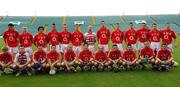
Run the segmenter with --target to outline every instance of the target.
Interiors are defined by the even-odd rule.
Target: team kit
[[[75,24],[74,27],[74,31],[71,33],[68,29],[67,23],[62,25],[62,30],[60,33],[56,28],[56,24],[52,24],[52,29],[46,34],[43,26],[39,26],[37,30],[38,32],[34,36],[28,31],[27,27],[22,27],[22,32],[20,33],[15,29],[13,24],[8,24],[8,28],[3,32],[3,38],[5,45],[1,48],[2,52],[0,54],[0,75],[7,74],[7,71],[18,76],[22,74],[28,74],[30,77],[32,74],[47,73],[53,75],[59,72],[76,72],[80,69],[82,72],[89,71],[100,71],[98,72],[107,71],[111,71],[116,72],[130,70],[144,70],[148,68],[148,65],[152,70],[159,71],[168,71],[172,68],[178,65],[173,58],[173,50],[176,46],[176,33],[171,28],[169,23],[167,23],[164,29],[158,29],[157,24],[153,23],[150,30],[146,25],[146,23],[142,23],[140,29],[135,29],[132,22],[129,23],[129,27],[124,32],[120,28],[120,23],[110,24],[114,29],[111,33],[104,21],[101,21],[99,29],[95,33],[93,30],[93,26],[89,25],[86,33],[81,32],[79,25]],[[108,43],[112,40],[112,45],[111,50]],[[34,44],[36,48],[33,53],[32,46]],[[98,43],[98,49],[96,49],[95,43]]]

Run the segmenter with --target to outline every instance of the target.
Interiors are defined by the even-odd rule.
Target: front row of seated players
[[[89,70],[103,71],[106,69],[116,71],[122,70],[141,69],[145,69],[147,66],[147,64],[152,64],[152,69],[154,70],[165,71],[169,71],[169,70],[173,65],[173,59],[171,51],[168,48],[166,44],[162,44],[162,48],[157,51],[156,56],[152,48],[150,48],[149,43],[150,42],[146,42],[144,43],[145,47],[140,50],[139,54],[139,58],[137,58],[136,54],[133,48],[130,44],[128,44],[126,50],[122,53],[117,47],[117,45],[113,45],[112,49],[107,54],[103,49],[103,47],[99,47],[98,51],[94,53],[88,49],[88,45],[85,43],[83,46],[83,51],[82,49],[78,56],[72,49],[72,45],[69,45],[67,49],[64,53],[64,59],[61,59],[61,57],[60,53],[56,51],[56,47],[55,46],[51,46],[51,48],[50,52],[46,53],[43,49],[42,47],[38,47],[34,53],[32,60],[29,55],[25,50],[24,47],[19,47],[19,53],[16,54],[15,58],[13,58],[12,54],[9,52],[7,47],[3,47],[2,49],[2,53],[0,55],[0,71],[1,71],[0,75],[4,73],[8,68],[17,74],[15,75],[18,76],[22,73],[26,72],[29,76],[30,75],[35,71],[37,73],[42,71],[44,72],[48,71],[50,73],[55,74],[56,71],[64,70],[65,71],[71,71],[76,72],[77,67],[80,67],[82,71]]]

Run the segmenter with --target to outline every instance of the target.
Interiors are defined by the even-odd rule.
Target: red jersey
[[[71,62],[75,59],[76,55],[74,51],[72,50],[67,50],[66,52],[65,50],[64,56],[65,60],[69,62]]]
[[[53,30],[48,33],[49,43],[51,45],[58,45],[60,40],[60,35],[58,31],[54,30]]]
[[[165,61],[171,58],[172,56],[171,51],[167,49],[168,50],[165,50],[159,49],[157,53],[157,59],[158,57],[161,61]]]
[[[50,51],[47,55],[48,59],[52,62],[50,63],[53,63],[60,59],[60,54],[56,51]]]
[[[136,44],[137,39],[137,35],[136,30],[132,29],[134,30],[128,29],[125,33],[125,38],[126,44]]]
[[[96,34],[92,32],[93,33],[88,33],[90,32],[86,33],[85,33],[84,37],[85,35],[85,40],[88,44],[89,45],[94,45],[96,41]]]
[[[89,62],[90,60],[91,57],[92,59],[92,52],[91,51],[87,49],[88,50],[82,50],[79,54],[79,59],[80,59],[84,62]]]
[[[60,43],[63,44],[69,44],[71,40],[71,33],[68,31],[64,31],[60,32]]]
[[[139,55],[144,58],[148,58],[154,56],[155,54],[154,55],[154,50],[152,48],[148,47],[145,47],[141,49]]]
[[[167,44],[167,45],[172,43],[172,38],[176,39],[176,35],[174,31],[170,29],[169,30],[165,29],[163,30],[162,31],[162,43]]]
[[[131,62],[135,60],[136,58],[136,54],[133,50],[129,51],[126,50],[123,55],[123,59],[127,60],[125,61],[130,61]]]
[[[161,34],[162,33],[158,30],[152,30],[149,32],[150,36],[150,41],[153,42],[160,42]]]
[[[111,33],[111,37],[112,43],[116,44],[121,43],[122,43],[124,36],[124,35],[123,31],[119,30],[115,30]]]
[[[31,33],[27,32],[22,32],[24,33],[21,33],[19,37],[20,43],[21,45],[25,47],[29,47],[32,46],[33,41],[33,37]]]
[[[7,29],[7,30],[4,31],[3,36],[4,39],[6,44],[10,47],[17,47],[18,45],[18,41],[19,35],[18,31],[15,30],[11,31]]]
[[[44,61],[42,60],[46,59],[47,55],[45,51],[44,50],[40,51],[38,51],[38,50],[34,52],[33,56],[34,60],[39,61]]]
[[[82,32],[78,30],[79,31],[74,31],[72,34],[71,38],[72,40],[72,44],[75,46],[81,46],[81,44],[82,44],[84,40],[83,33]]]
[[[142,29],[137,30],[137,34],[138,38],[141,43],[148,41],[149,41],[149,34],[150,36],[149,31],[151,30],[144,28],[140,28]]]
[[[119,58],[123,56],[120,54],[122,54],[120,50],[115,50],[113,51],[111,50],[108,55],[108,59],[109,58],[113,60],[119,59]]]
[[[107,55],[106,53],[102,51],[99,51],[95,53],[95,60],[102,62],[107,61],[108,60]]]
[[[104,45],[108,44],[110,37],[110,30],[106,28],[100,28],[97,32],[97,37],[99,44],[103,44]]]
[[[0,56],[0,62],[4,64],[6,64],[13,61],[13,57],[11,53],[7,52],[9,53],[1,53]]]
[[[48,41],[48,36],[44,33],[37,33],[34,37],[34,44],[37,46],[47,47]]]

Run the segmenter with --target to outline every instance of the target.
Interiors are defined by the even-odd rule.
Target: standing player
[[[71,36],[73,47],[74,52],[75,50],[76,55],[78,55],[81,50],[81,46],[84,40],[83,34],[79,29],[78,27],[80,26],[76,24],[75,26],[75,30],[72,34]]]
[[[60,54],[57,50],[56,52],[56,47],[57,46],[53,45],[52,44],[51,49],[47,55],[48,60],[48,64],[47,67],[50,67],[50,72],[53,71],[55,71],[56,73],[57,69],[59,69],[61,60],[60,62]]]
[[[136,54],[131,45],[132,44],[128,44],[126,49],[124,53],[123,54],[122,65],[126,67],[126,69],[133,69],[133,67],[135,67],[138,63],[136,58]]]
[[[30,65],[31,61],[29,54],[26,52],[25,53],[25,49],[22,45],[20,48],[19,46],[19,53],[17,53],[14,60],[14,64],[13,68],[18,71],[17,72],[16,76],[18,76],[23,72],[21,71],[26,71],[29,76],[31,76],[31,63]]]
[[[2,52],[0,54],[0,77],[3,72],[5,68],[12,68],[13,61],[13,57],[11,53],[7,51],[9,50],[8,49],[6,46],[2,47]]]
[[[161,34],[160,30],[157,29],[157,24],[153,23],[152,26],[152,30],[149,32],[150,36],[150,40],[151,44],[150,47],[155,51],[155,55],[157,51],[160,47],[160,44]]]
[[[141,28],[137,30],[137,34],[139,42],[138,49],[139,50],[141,50],[144,46],[144,42],[149,41],[149,31],[151,30],[147,29],[146,23],[142,23]]]
[[[85,39],[84,39],[88,45],[89,50],[92,50],[90,51],[95,52],[95,48],[96,36],[95,32],[93,32],[92,27],[93,26],[89,25],[88,30],[88,32],[84,34],[85,38],[84,36]]]
[[[18,31],[14,28],[14,25],[10,23],[9,25],[8,23],[8,29],[6,29],[3,33],[3,35],[4,41],[8,48],[9,52],[11,52],[13,55],[14,57],[17,52],[18,54],[18,45],[19,35]]]
[[[20,45],[24,47],[25,47],[25,51],[29,53],[30,57],[31,59],[33,54],[32,48],[33,38],[33,37],[31,33],[29,31],[28,33],[27,27],[22,27],[22,32],[19,37]]]
[[[34,43],[36,47],[42,46],[43,48],[43,50],[47,51],[48,38],[47,34],[44,33],[44,27],[43,26],[39,26],[38,28],[38,32],[39,33],[35,34],[34,39]]]
[[[81,70],[83,71],[87,69],[88,70],[90,70],[91,64],[92,66],[93,55],[92,51],[88,49],[88,44],[86,43],[84,43],[83,48],[83,50],[79,53],[78,58],[79,58],[80,66]]]
[[[52,24],[52,30],[48,33],[49,43],[50,44],[50,49],[52,45],[55,45],[56,46],[56,49],[59,52],[60,47],[59,47],[60,35],[59,32],[57,31],[56,26],[55,24]],[[50,50],[51,50],[51,49]]]
[[[110,31],[106,26],[104,21],[101,21],[101,26],[97,32],[97,37],[98,43],[100,48],[103,48],[106,53],[108,53],[109,49],[108,43],[110,39]]]
[[[71,41],[71,34],[68,30],[68,28],[66,24],[63,25],[63,30],[64,31],[60,32],[60,44],[61,42],[60,46],[61,44],[60,48],[61,56],[63,60],[65,49],[66,51],[67,47]]]
[[[33,59],[34,67],[36,72],[42,71],[44,68],[44,71],[47,67],[46,68],[47,54],[40,45],[36,51],[35,51],[33,55]]]
[[[150,49],[150,45],[149,42],[144,42],[144,46],[146,46],[142,48],[139,53],[140,58],[139,58],[138,62],[140,62],[140,63],[143,67],[144,70],[146,67],[145,63],[146,64],[152,63],[153,66],[155,61],[154,56],[155,56],[154,51],[151,47]]]
[[[68,46],[64,54],[64,60],[62,64],[62,65],[66,67],[66,70],[76,72],[76,68],[75,70],[76,66],[76,55],[73,49],[72,50],[72,45],[71,44],[69,45]]]
[[[162,42],[163,44],[167,44],[167,47],[172,51],[174,47],[175,49],[176,45],[176,34],[171,28],[169,23],[167,23],[166,26],[166,28],[162,30]],[[173,44],[174,41],[174,46]]]
[[[169,49],[166,44],[162,44],[161,50],[160,48],[158,51],[156,57],[156,62],[157,66],[159,66],[158,70],[163,71],[169,71],[170,67],[172,67],[172,66],[174,63],[172,55],[172,53]]]
[[[117,45],[118,49],[122,52],[124,51],[122,46],[122,42],[124,37],[124,35],[123,31],[120,30],[120,24],[118,23],[116,23],[116,27],[114,31],[111,33],[111,37],[112,43]]]
[[[137,51],[135,50],[137,50],[136,44],[137,40],[137,33],[133,26],[133,24],[131,21],[129,24],[129,29],[126,30],[125,35],[125,40],[126,44],[131,44],[133,48],[133,50]]]

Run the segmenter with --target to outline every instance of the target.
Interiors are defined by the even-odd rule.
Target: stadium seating
[[[111,26],[110,27],[110,23],[114,23],[113,24],[117,23],[117,22],[121,24],[121,28],[122,30],[126,30],[128,27],[128,23],[130,22],[134,22],[134,24],[135,28],[139,28],[141,24],[135,23],[136,20],[143,20],[147,22],[148,27],[151,27],[151,25],[154,21],[158,23],[158,25],[159,29],[160,29],[164,28],[166,23],[168,22],[171,23],[171,27],[173,28],[176,33],[180,33],[180,17],[177,15],[153,15],[149,16],[145,15],[138,15],[134,16],[128,15],[130,16],[95,16],[94,19],[90,16],[70,16],[66,17],[65,21],[68,25],[69,30],[72,32],[74,29],[74,21],[84,21],[84,23],[81,28],[82,31],[84,32],[88,31],[87,30],[88,25],[92,25],[95,32],[99,28],[100,24],[100,21],[104,20],[106,22],[107,26],[111,31],[113,30]],[[57,26],[58,31],[61,31],[62,26],[63,22],[63,17],[54,16],[56,17],[48,16],[40,16],[35,19],[35,17],[31,16],[8,16],[6,17],[0,16],[1,17],[0,26],[0,36],[7,27],[8,23],[14,23],[16,24],[15,28],[20,32],[21,32],[21,27],[23,26],[27,26],[30,32],[33,34],[37,33],[37,30],[38,26],[43,26],[47,25],[47,29],[46,32],[50,31],[52,23],[55,23]],[[97,22],[95,26],[94,24],[93,26],[93,21]],[[34,20],[33,24],[31,25],[32,20]],[[127,23],[124,23],[125,22]]]

